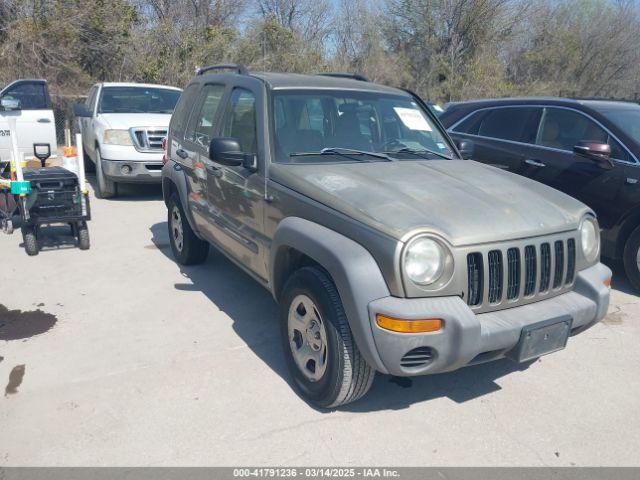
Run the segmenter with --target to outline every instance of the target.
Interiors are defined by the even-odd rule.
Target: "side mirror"
[[[209,157],[212,161],[229,166],[242,166],[254,171],[257,169],[255,155],[242,152],[240,144],[238,140],[234,138],[224,137],[218,137],[211,140],[209,148]]]
[[[462,159],[470,159],[474,156],[475,146],[472,140],[461,140],[456,142],[456,145],[461,155]]]
[[[610,158],[611,152],[611,146],[605,143],[592,141],[580,141],[573,149],[575,154],[593,161],[595,162],[603,168],[607,169],[611,169],[614,165]]]
[[[2,98],[0,101],[0,106],[1,106],[3,110],[7,111],[20,110],[21,108],[20,100],[11,98]]]
[[[73,107],[74,114],[76,117],[83,118],[88,118],[92,117],[92,112],[88,109],[84,103],[76,103]]]

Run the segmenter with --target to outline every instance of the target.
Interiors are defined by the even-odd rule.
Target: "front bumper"
[[[568,315],[573,319],[571,335],[584,331],[604,317],[608,309],[610,290],[603,282],[612,276],[610,269],[600,263],[578,273],[573,290],[555,297],[522,306],[476,315],[460,297],[448,297],[412,299],[387,297],[373,301],[368,306],[370,322],[376,349],[383,368],[378,369],[397,376],[412,376],[450,371],[465,366],[502,358],[518,345],[522,328],[542,321]],[[375,317],[377,313],[402,319],[441,318],[445,326],[438,332],[418,334],[395,333],[378,327]],[[418,347],[429,347],[433,355],[431,360],[419,367],[403,367],[401,363],[403,356]]]
[[[109,179],[117,182],[134,183],[161,183],[162,169],[163,165],[161,157],[159,160],[135,161],[111,160],[102,158],[101,161],[103,173]]]
[[[131,183],[161,183],[161,176],[163,152],[143,152],[139,151],[133,146],[102,144],[100,147],[101,159],[103,172],[108,179],[118,182]]]

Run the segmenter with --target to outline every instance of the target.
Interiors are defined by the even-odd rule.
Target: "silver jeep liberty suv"
[[[322,407],[337,407],[362,397],[370,388],[376,371],[399,376],[432,374],[506,357],[522,363],[565,347],[568,338],[592,326],[607,313],[611,271],[599,262],[599,228],[593,212],[580,202],[542,184],[466,159],[472,144],[455,145],[421,99],[410,92],[371,83],[361,77],[342,74],[310,75],[247,72],[241,65],[221,65],[203,68],[182,94],[169,128],[163,184],[172,250],[179,264],[203,263],[211,244],[268,289],[281,306],[282,345],[292,375],[303,397]]]

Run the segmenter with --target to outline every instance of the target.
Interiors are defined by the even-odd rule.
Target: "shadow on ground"
[[[176,289],[202,292],[207,298],[232,319],[234,330],[254,353],[289,384],[293,387],[281,349],[279,334],[278,308],[270,293],[221,254],[212,248],[205,264],[198,266],[179,266],[185,282],[174,285]],[[495,381],[509,374],[527,369],[535,362],[516,364],[506,359],[485,364],[468,367],[451,373],[411,378],[401,378],[378,374],[371,391],[366,397],[340,409],[344,411],[361,412],[407,408],[415,403],[446,397],[459,404],[501,389]],[[174,261],[170,246],[166,221],[151,226],[152,242],[169,260]]]
[[[137,201],[162,200],[162,187],[160,183],[154,184],[146,184],[142,183],[136,184],[124,184],[118,183],[118,195],[115,197],[104,201],[114,202],[125,201]],[[87,180],[92,187],[94,192],[97,190],[97,181],[94,173],[87,173]]]
[[[600,260],[611,269],[613,273],[611,286],[614,289],[630,295],[638,295],[638,293],[632,286],[628,280],[625,273],[623,263],[619,260],[615,260],[603,258]]]

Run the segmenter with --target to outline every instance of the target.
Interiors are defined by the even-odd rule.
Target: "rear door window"
[[[214,130],[217,116],[218,109],[225,91],[226,86],[219,84],[205,85],[200,95],[197,104],[189,121],[186,135],[186,139],[206,149],[208,148],[211,141],[215,134]]]
[[[536,135],[537,120],[542,109],[535,107],[504,107],[491,110],[483,117],[478,129],[478,135],[481,136],[505,140],[527,143],[533,143]]]

